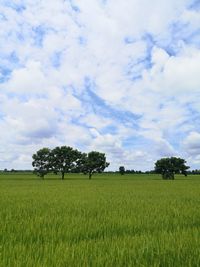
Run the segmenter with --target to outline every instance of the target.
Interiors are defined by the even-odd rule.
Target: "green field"
[[[43,181],[31,174],[0,174],[0,267],[40,267],[107,266],[161,266],[179,266],[200,266],[200,176],[178,177],[173,181],[166,181],[155,175],[127,175],[123,176],[102,174],[94,176],[91,181],[87,180],[87,176],[81,175],[67,175],[64,181],[59,180],[59,176],[50,176]]]

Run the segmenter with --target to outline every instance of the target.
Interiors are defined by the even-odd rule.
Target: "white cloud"
[[[1,156],[9,166],[27,166],[32,152],[42,146],[52,146],[62,144],[77,146],[84,150],[97,149],[106,152],[111,163],[111,168],[117,168],[118,164],[142,168],[151,168],[156,157],[178,154],[185,155],[180,144],[189,131],[199,132],[198,120],[192,117],[199,115],[200,109],[199,99],[200,91],[200,51],[197,44],[185,39],[199,29],[199,11],[188,10],[190,0],[158,1],[150,2],[146,0],[108,1],[104,4],[96,0],[73,1],[80,12],[76,12],[69,1],[35,1],[29,0],[24,2],[25,8],[21,13],[1,4],[0,11],[7,18],[0,21],[0,73],[0,105],[1,146],[4,152]],[[195,150],[189,144],[195,133],[191,133],[184,142],[189,152],[198,150],[198,144],[194,144]],[[124,143],[129,139],[133,140],[129,148]],[[88,89],[93,93],[95,97],[89,96]],[[15,1],[16,5],[23,1]],[[11,157],[14,150],[15,158]]]
[[[194,156],[200,156],[200,133],[198,132],[190,132],[188,136],[185,139],[183,143],[184,148],[189,155]]]
[[[41,63],[39,62],[28,62],[26,66],[26,67],[21,68],[13,71],[9,82],[5,85],[0,86],[5,90],[5,89],[14,93],[30,94],[32,93],[39,94],[46,93],[48,89],[48,81],[45,77],[41,69]]]

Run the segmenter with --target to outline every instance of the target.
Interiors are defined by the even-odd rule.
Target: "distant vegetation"
[[[124,166],[120,166],[119,169],[119,173],[122,175],[126,174],[125,173],[125,167]]]
[[[95,173],[99,173],[104,172],[105,168],[109,166],[109,164],[106,160],[105,154],[96,151],[92,151],[87,154],[79,151],[68,146],[60,146],[62,147],[57,147],[52,150],[48,148],[43,148],[39,150],[33,155],[33,159],[32,166],[35,168],[34,171],[36,174],[43,178],[48,173],[52,172],[56,174],[60,172],[63,180],[66,173],[79,173],[81,172],[89,175],[90,180],[94,172]]]
[[[145,171],[130,169],[126,169],[121,165],[117,171],[104,171],[110,165],[106,160],[105,154],[96,151],[92,151],[88,153],[83,153],[71,147],[67,146],[61,146],[53,149],[45,148],[40,149],[32,156],[33,158],[32,166],[34,167],[34,172],[36,174],[42,178],[49,173],[60,174],[62,179],[64,179],[66,173],[79,173],[88,174],[90,180],[94,173],[120,173],[121,175],[130,174],[161,174],[163,179],[168,180],[173,180],[175,174],[192,175],[200,175],[200,170],[197,169],[193,170],[189,170],[190,167],[186,165],[185,159],[175,157],[167,158],[162,158],[156,161],[154,169]],[[0,173],[24,173],[33,172],[32,170],[25,170],[5,169],[0,171]]]
[[[52,150],[48,148],[43,148],[37,151],[33,156],[33,162],[34,172],[41,177],[44,178],[44,176],[50,172],[56,173],[60,173],[63,180],[66,173],[79,173],[81,172],[89,175],[89,179],[91,179],[93,173],[102,173],[109,164],[106,160],[106,154],[95,151],[90,152],[87,154],[79,151],[68,146],[60,146],[62,147],[57,147]],[[173,180],[175,174],[182,174],[186,176],[189,166],[186,166],[186,161],[183,159],[175,157],[169,158],[163,158],[159,160],[155,164],[155,168],[153,172],[161,174],[163,179],[169,180]],[[126,173],[136,173],[138,172],[132,171],[126,171],[124,166],[119,166],[119,172],[122,176]],[[142,173],[140,170],[138,174]]]
[[[168,180],[174,180],[174,175],[177,174],[182,174],[186,176],[187,176],[187,170],[191,167],[187,166],[186,167],[186,162],[184,159],[173,157],[169,158],[163,158],[159,160],[155,163],[155,169],[156,173],[160,173],[161,174],[163,179]]]

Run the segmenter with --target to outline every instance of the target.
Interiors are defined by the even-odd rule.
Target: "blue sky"
[[[49,1],[17,0],[0,2],[0,168],[31,169],[32,153],[43,147],[54,147],[60,145],[69,145],[86,152],[93,150],[105,152],[110,163],[109,169],[116,170],[122,164],[128,169],[146,170],[153,169],[155,161],[161,157],[174,156],[184,157],[192,168],[200,168],[200,1],[184,0],[156,0],[152,1],[146,0],[55,0]]]

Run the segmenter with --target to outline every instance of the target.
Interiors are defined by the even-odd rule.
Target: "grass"
[[[169,266],[173,267],[192,266],[200,266],[200,176],[191,176],[187,178],[180,176],[174,181],[163,181],[158,175],[127,175],[123,176],[102,174],[94,176],[90,182],[85,175],[67,175],[66,180],[62,181],[56,176],[50,175],[43,181],[30,174],[0,174],[0,267],[51,267],[78,266],[82,267],[95,266],[158,266],[162,267]]]

